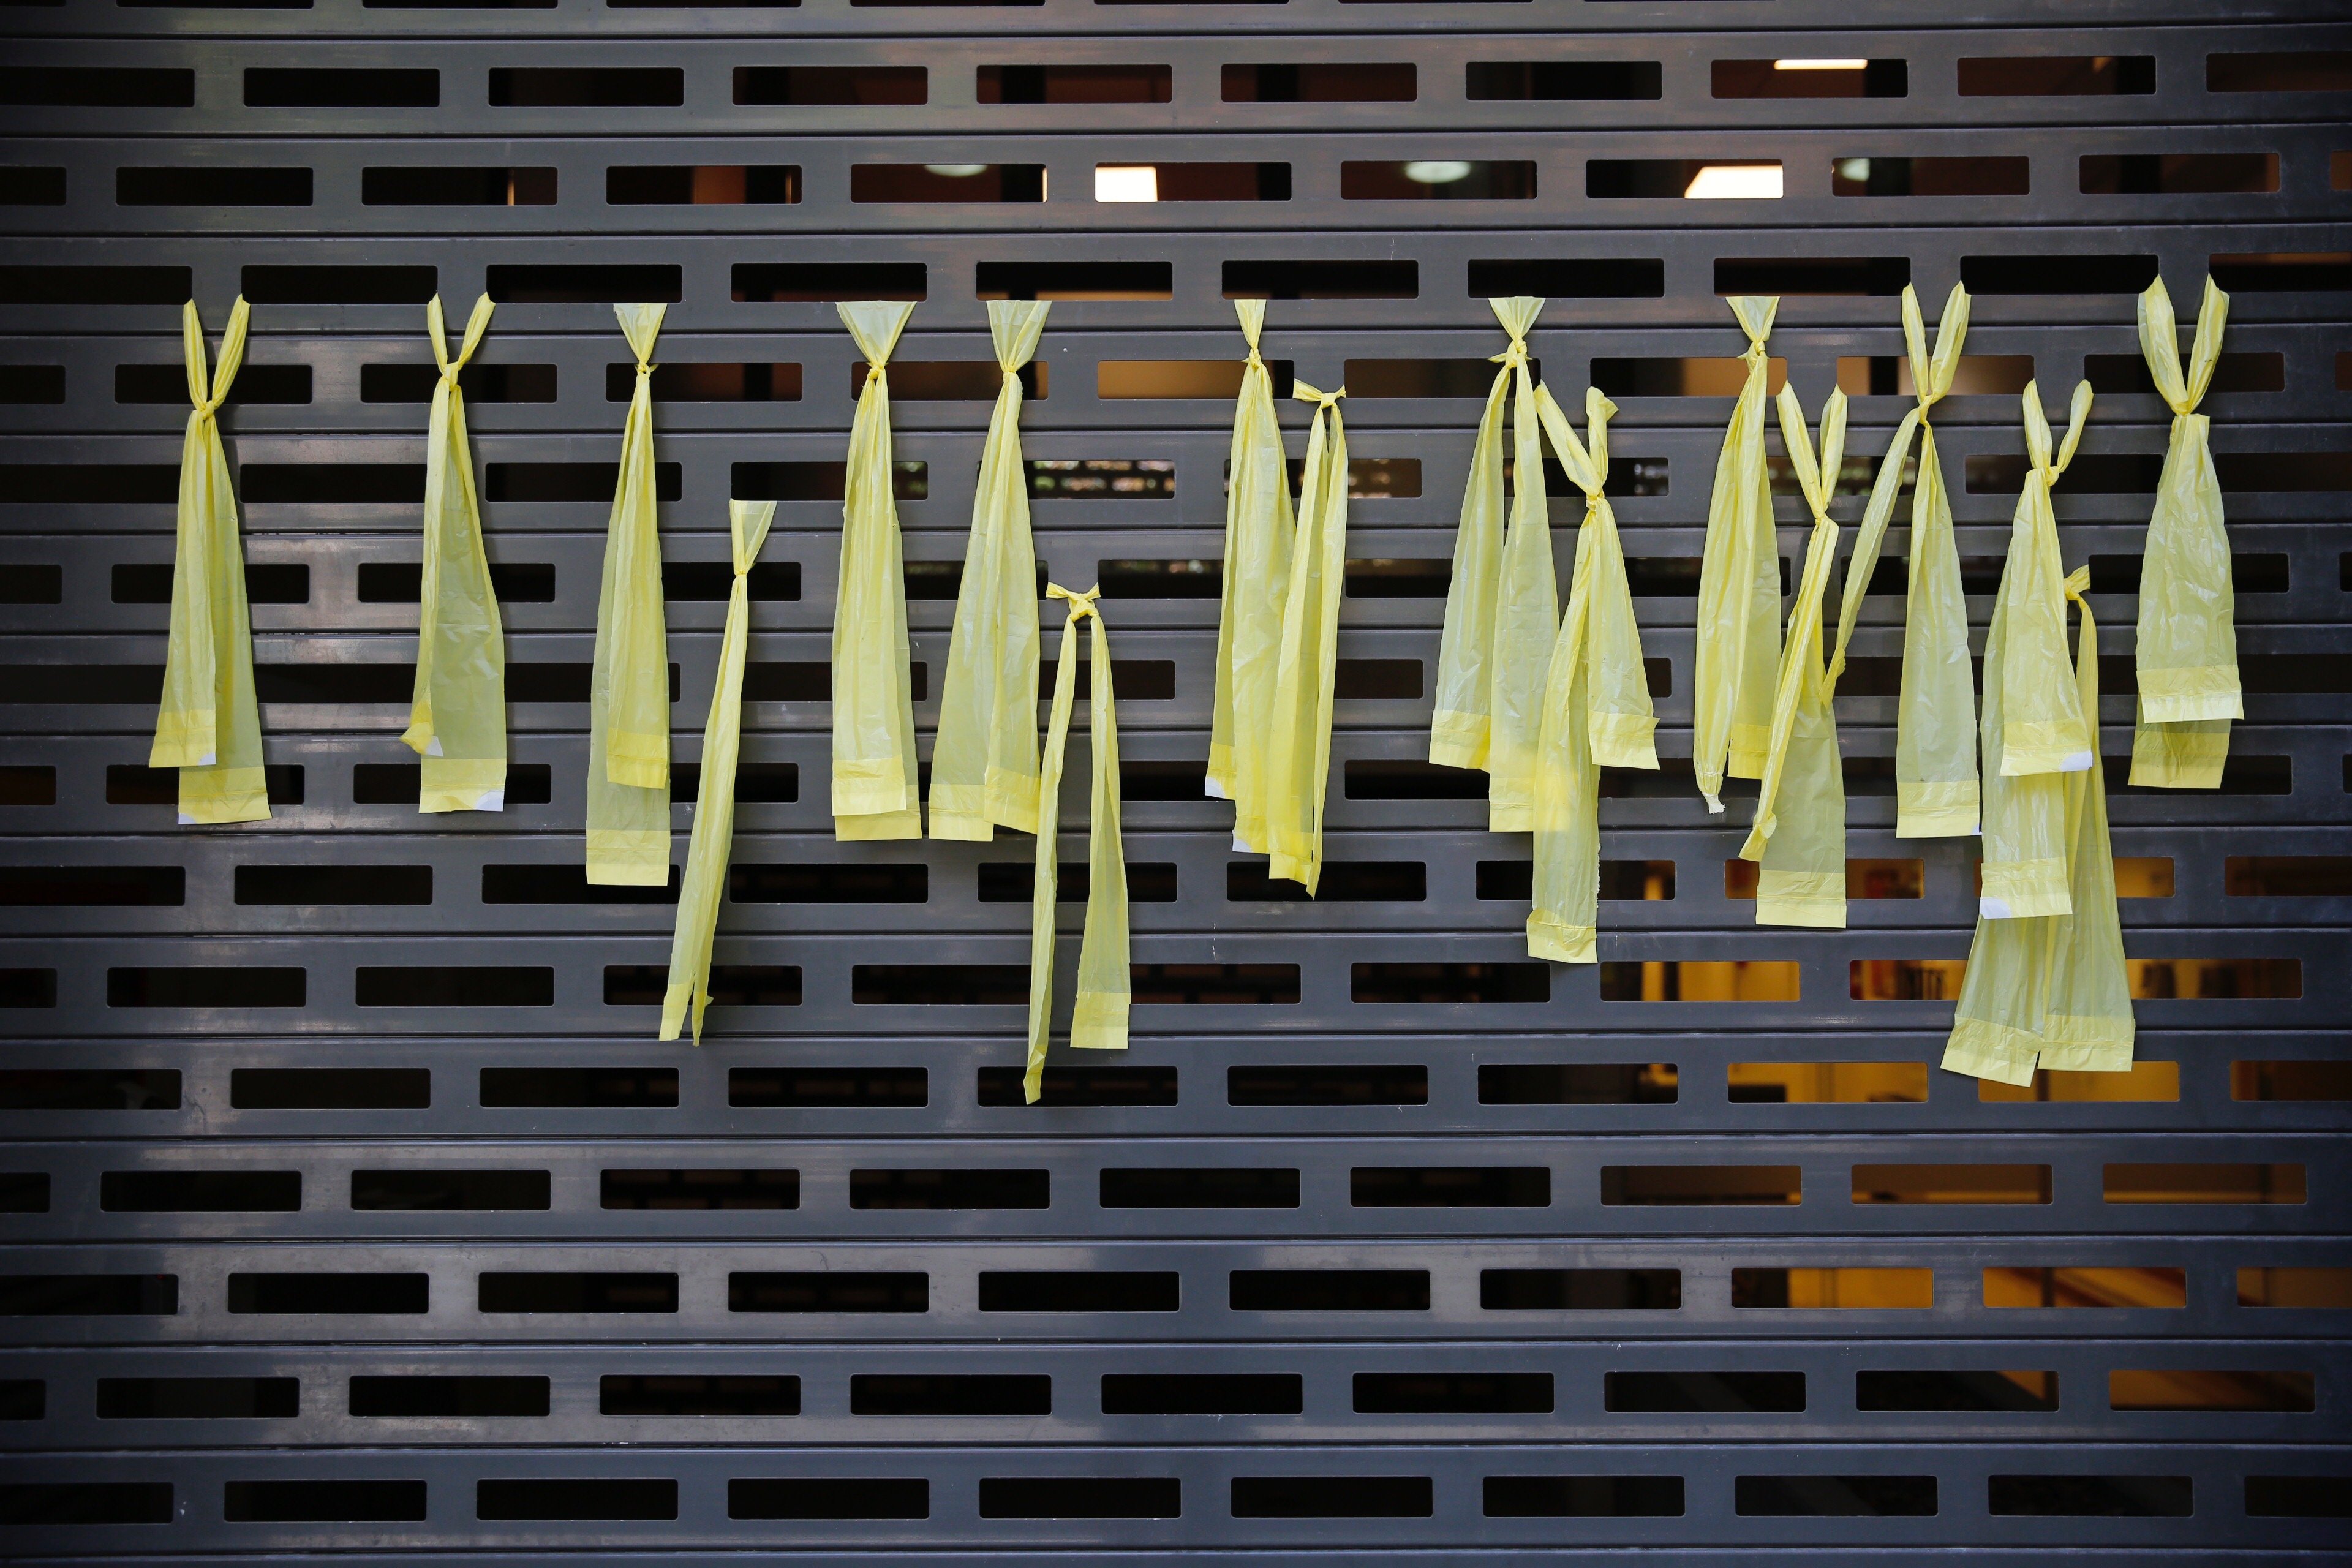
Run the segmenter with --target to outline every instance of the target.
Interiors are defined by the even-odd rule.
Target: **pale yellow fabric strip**
[[[1266,301],[1244,299],[1234,302],[1249,349],[1236,405],[1229,456],[1221,607],[1206,795],[1234,802],[1235,847],[1265,853],[1268,750],[1274,724],[1274,699],[1296,532],[1285,451],[1273,402],[1271,374],[1258,353]]]
[[[429,416],[422,546],[417,663],[410,724],[401,739],[420,755],[420,813],[504,809],[507,765],[502,622],[485,551],[459,377],[478,347],[494,310],[487,293],[477,300],[454,360],[447,353],[446,321],[437,294],[426,306],[427,331],[440,372]]]
[[[724,630],[706,724],[692,829],[675,925],[658,1038],[677,1039],[690,1013],[694,1041],[699,1045],[707,1008],[713,940],[731,851],[740,738],[741,690],[749,633],[748,577],[772,526],[775,502],[730,500],[731,581]]]
[[[615,494],[608,523],[592,677],[590,756],[587,784],[586,880],[597,885],[660,885],[669,877],[669,681],[657,519],[651,396],[652,357],[666,310],[664,303],[615,304],[614,311],[635,361],[635,381],[625,421]]]
[[[838,840],[878,840],[921,837],[901,535],[896,508],[887,362],[914,309],[911,304],[888,301],[842,302],[836,309],[869,366],[856,404],[846,467],[843,531],[831,658],[833,711],[831,805]]]
[[[1033,359],[1049,307],[1046,301],[994,300],[987,304],[1001,383],[983,449],[940,710],[929,802],[929,835],[937,838],[988,842],[997,826],[1034,832],[1039,775],[1035,713],[1040,638],[1027,485],[1018,426],[1024,397],[1018,372]]]
[[[250,623],[236,497],[216,418],[244,358],[251,311],[240,295],[224,331],[218,362],[207,377],[203,325],[193,300],[183,305],[184,362],[193,406],[184,437],[175,523],[175,556],[163,687],[149,766],[178,769],[178,817],[183,824],[221,824],[268,819],[270,816],[252,664]]]
[[[1088,889],[1069,1045],[1076,1048],[1123,1048],[1127,1045],[1131,998],[1129,909],[1120,827],[1116,708],[1108,634],[1098,609],[1099,585],[1082,594],[1049,584],[1048,595],[1068,603],[1043,757],[1033,898],[1027,1053],[1024,1084],[1026,1103],[1039,1100],[1051,1027],[1058,865],[1059,798],[1076,682],[1076,634],[1080,620],[1091,620],[1089,674],[1091,742]]]
[[[1778,550],[1766,464],[1764,416],[1770,367],[1767,342],[1779,302],[1777,298],[1737,296],[1727,300],[1748,340],[1746,376],[1722,443],[1709,502],[1703,553],[1694,658],[1694,770],[1710,812],[1720,812],[1723,777],[1760,777],[1767,747],[1779,654],[1780,587]]]
[[[2074,683],[2063,676],[2067,665],[2063,564],[2050,492],[2077,448],[2093,399],[2088,380],[2079,383],[2072,399],[2067,434],[2054,456],[2037,385],[2028,383],[2022,400],[2030,467],[2018,503],[1997,606],[2008,618],[2005,657],[1997,673],[1989,663],[1985,680],[2000,679],[2003,713],[1998,753],[1990,751],[1986,761],[2006,777],[2078,771],[2092,765],[2093,734]]]
[[[1312,896],[1318,885],[1322,858],[1323,818],[1328,781],[1339,609],[1344,589],[1349,494],[1348,443],[1339,405],[1346,388],[1325,394],[1302,381],[1294,382],[1294,397],[1317,405],[1310,428],[1274,685],[1266,773],[1266,838],[1270,876],[1300,882]]]

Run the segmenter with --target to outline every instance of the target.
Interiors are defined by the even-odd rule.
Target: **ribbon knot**
[[[1495,363],[1508,368],[1515,368],[1525,365],[1528,359],[1526,342],[1523,338],[1514,336],[1506,353],[1488,357],[1488,363]]]
[[[2066,597],[2078,603],[2084,603],[2090,580],[2090,572],[2087,564],[2071,573],[2063,581],[2063,587]]]
[[[226,398],[222,396],[215,396],[196,404],[194,407],[194,415],[201,420],[212,420]]]
[[[1294,400],[1317,404],[1321,410],[1333,410],[1339,399],[1348,395],[1344,385],[1330,393],[1324,393],[1302,380],[1294,379]]]
[[[648,376],[657,368],[656,364],[639,359],[636,363],[636,373],[640,377]]]
[[[1252,342],[1244,362],[1245,369],[1265,370],[1267,367],[1263,360],[1255,344]]]
[[[1101,591],[1099,584],[1088,590],[1077,592],[1049,582],[1047,589],[1047,597],[1066,600],[1070,606],[1067,624],[1073,626],[1089,616],[1099,616],[1097,601]]]

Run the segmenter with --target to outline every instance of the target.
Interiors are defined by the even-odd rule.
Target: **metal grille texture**
[[[2352,29],[2325,0],[10,5],[0,80],[0,1529],[6,1556],[1600,1562],[2344,1562],[2352,1298]],[[1900,568],[1873,597],[1839,705],[1849,771],[1852,927],[1759,930],[1727,870],[1746,805],[1710,821],[1688,780],[1688,658],[1713,458],[1742,342],[1720,295],[1780,292],[1785,374],[1856,394],[1841,517],[1909,401],[1895,293],[1975,298],[1960,392],[1937,410],[1979,638],[2024,444],[2016,392],[2098,389],[2084,454],[2056,492],[2068,563],[2090,563],[2105,663],[2105,750],[2128,752],[2137,562],[2168,414],[2147,387],[2131,298],[2159,270],[2187,311],[2209,267],[2235,298],[2208,413],[2230,511],[2248,714],[2212,793],[2136,791],[2110,766],[2141,1067],[1984,1091],[1934,1068],[1969,945],[1971,840],[1895,841],[1890,761]],[[1134,1047],[1116,1059],[1055,1052],[1045,1104],[1020,1103],[1029,844],[835,844],[826,813],[826,658],[856,355],[829,301],[919,298],[891,368],[925,747],[994,377],[981,300],[1055,298],[1024,423],[1040,562],[1103,585],[1118,661],[1137,969]],[[1503,343],[1483,298],[1542,293],[1530,342],[1563,403],[1590,378],[1621,405],[1618,500],[1668,771],[1610,777],[1597,970],[1529,964],[1524,839],[1486,835],[1479,778],[1423,763],[1448,556],[1479,401]],[[780,500],[755,584],[741,800],[700,1050],[653,1041],[672,907],[580,881],[588,664],[627,351],[608,302],[671,300],[656,376],[677,753],[691,768],[727,589],[726,499]],[[1271,294],[1265,353],[1349,396],[1355,455],[1325,897],[1299,900],[1227,848],[1228,806],[1201,798],[1234,360],[1229,298]],[[238,473],[275,818],[226,830],[173,826],[170,780],[144,769],[168,616],[182,301],[254,301],[247,366],[223,419]],[[508,631],[514,775],[505,814],[419,817],[407,718],[429,359],[421,305],[501,301],[467,386]],[[1704,165],[1778,166],[1777,196],[1698,200]],[[1097,201],[1097,165],[1152,166],[1160,200]],[[1082,861],[1085,769],[1072,758],[1063,858]]]

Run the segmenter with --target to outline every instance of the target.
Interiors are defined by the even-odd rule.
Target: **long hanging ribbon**
[[[1983,726],[1984,783],[1981,917],[1994,921],[2068,913],[2071,908],[2066,865],[2063,774],[2088,771],[2097,764],[2095,710],[2084,709],[2078,681],[2066,679],[2065,585],[2050,489],[2071,460],[2079,442],[2093,395],[2087,380],[2074,389],[2067,434],[2054,457],[2036,384],[2029,383],[2022,397],[2031,468],[2023,485],[1986,646]]]
[[[837,312],[867,362],[867,374],[857,401],[846,466],[843,533],[832,644],[833,770],[831,802],[837,840],[917,838],[921,833],[901,540],[895,502],[887,362],[914,307],[907,302],[863,301],[838,303]]]
[[[454,360],[446,353],[444,310],[437,294],[427,303],[425,321],[440,374],[432,402],[428,430],[416,671],[410,724],[401,739],[420,755],[420,813],[503,809],[507,770],[502,623],[485,553],[459,376],[482,340],[494,309],[488,294],[478,297]]]
[[[1780,302],[1777,297],[1735,296],[1727,300],[1748,341],[1746,375],[1718,456],[1703,550],[1694,667],[1694,769],[1709,812],[1720,813],[1723,777],[1761,776],[1779,657],[1780,565],[1764,442],[1764,415],[1769,380],[1768,338]]]
[[[1847,402],[1843,391],[1832,388],[1822,411],[1818,464],[1797,394],[1784,384],[1777,403],[1784,445],[1814,523],[1783,647],[1758,808],[1740,858],[1760,863],[1756,917],[1759,924],[1843,928],[1846,922],[1844,798],[1833,702],[1835,668],[1843,666],[1845,629],[1842,626],[1833,658],[1824,659],[1822,614],[1841,531],[1828,513],[1843,450]]]
[[[267,820],[270,816],[252,666],[249,616],[235,492],[215,417],[242,363],[250,310],[241,295],[235,303],[223,335],[218,362],[207,383],[203,326],[193,300],[183,305],[184,356],[193,410],[185,428],[177,499],[175,556],[163,690],[148,765],[179,770],[178,819],[185,825]]]
[[[1308,439],[1275,681],[1268,746],[1266,833],[1270,876],[1300,882],[1312,896],[1318,887],[1322,860],[1322,830],[1328,770],[1338,617],[1344,580],[1349,476],[1347,440],[1338,405],[1345,386],[1327,395],[1302,381],[1294,381],[1294,397],[1316,405]]]
[[[1548,388],[1537,388],[1538,409],[1565,470],[1587,497],[1572,573],[1569,606],[1548,662],[1532,791],[1533,904],[1527,927],[1529,955],[1566,963],[1594,963],[1600,858],[1598,818],[1599,769],[1604,765],[1656,770],[1654,717],[1617,523],[1605,492],[1608,467],[1607,422],[1617,407],[1596,388],[1587,388],[1588,446],[1580,442]]]
[[[608,524],[592,679],[591,745],[587,784],[586,881],[602,885],[662,885],[669,878],[669,689],[651,411],[651,362],[666,304],[615,304],[614,310],[635,360],[636,378],[625,422],[615,495]]]
[[[748,577],[771,528],[774,501],[730,501],[733,574],[713,694],[707,716],[694,819],[675,928],[659,1039],[677,1039],[690,1010],[694,1040],[698,1046],[709,994],[712,943],[721,893],[727,879],[734,818],[737,764],[740,752],[741,687],[749,629]]]
[[[1076,679],[1076,639],[1078,622],[1090,620],[1091,813],[1089,822],[1089,880],[1069,1045],[1077,1048],[1125,1048],[1131,1003],[1129,909],[1121,834],[1117,725],[1108,639],[1097,604],[1100,585],[1081,594],[1050,584],[1047,594],[1068,603],[1043,757],[1034,879],[1028,1048],[1024,1083],[1026,1103],[1039,1100],[1051,1021],[1058,864],[1059,795]]]
[[[1271,374],[1258,353],[1266,301],[1244,299],[1234,302],[1249,349],[1235,409],[1228,467],[1225,536],[1211,742],[1204,793],[1235,803],[1234,847],[1265,853],[1267,755],[1273,727],[1274,696],[1296,531],[1283,445],[1273,400]]]
[[[2216,789],[2228,754],[2231,721],[2243,718],[2234,632],[2234,598],[2222,496],[2210,448],[2210,419],[2194,412],[2210,384],[2220,353],[2230,298],[2207,277],[2187,378],[2182,375],[2173,308],[2160,277],[2139,297],[2140,345],[2158,390],[2173,412],[2166,458],[2144,549],[2137,640],[2137,708],[2130,782],[2133,785]]]
[[[1957,283],[1946,300],[1931,358],[1916,294],[1906,285],[1901,315],[1917,405],[1905,416],[1879,468],[1844,578],[1837,643],[1827,678],[1833,689],[1877,562],[1915,431],[1919,438],[1919,458],[1912,507],[1904,648],[1895,749],[1896,837],[1955,837],[1976,834],[1979,822],[1973,666],[1969,644],[1968,617],[1949,500],[1927,413],[1950,390],[1962,353],[1969,310],[1969,295]]]
[[[997,300],[987,305],[1002,381],[984,446],[940,711],[929,797],[929,835],[935,838],[989,841],[996,825],[1033,833],[1036,825],[1038,770],[1035,711],[1040,642],[1034,548],[1019,429],[1023,393],[1018,373],[1034,357],[1050,302]]]
[[[1489,772],[1489,831],[1528,831],[1532,825],[1532,790],[1546,675],[1559,618],[1542,465],[1542,433],[1525,340],[1545,301],[1531,296],[1489,300],[1488,303],[1511,340],[1507,352],[1491,359],[1500,365],[1477,430],[1459,521],[1437,672],[1430,752],[1433,763]],[[1506,529],[1502,430],[1507,392],[1512,431],[1515,485]]]
[[[2001,920],[1980,912],[1942,1066],[1948,1070],[2021,1086],[2032,1084],[2035,1070],[2126,1071],[2132,1066],[2136,1033],[2116,903],[2102,763],[2095,747],[2091,768],[2062,775],[2045,775],[2063,796],[2063,833],[2070,900],[2069,912]],[[2082,625],[2072,675],[2084,712],[2096,715],[2098,697],[2096,628],[2087,601],[2088,570],[2083,567],[2063,579],[2063,592],[2081,610]]]

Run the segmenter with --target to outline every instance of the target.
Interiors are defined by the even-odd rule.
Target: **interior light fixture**
[[[1773,69],[1783,71],[1866,70],[1869,61],[1862,58],[1787,58],[1773,60]]]
[[[1413,161],[1403,163],[1402,173],[1407,180],[1424,184],[1440,184],[1456,183],[1470,176],[1473,166],[1470,163],[1462,161]]]
[[[1150,203],[1158,201],[1156,165],[1130,165],[1097,164],[1095,171],[1095,200],[1098,203]]]
[[[989,165],[973,163],[928,163],[923,165],[926,171],[939,176],[951,178],[965,178],[979,175],[986,170]]]
[[[1684,192],[1685,199],[1780,199],[1783,193],[1783,167],[1776,163],[1757,164],[1706,164],[1699,168]]]

